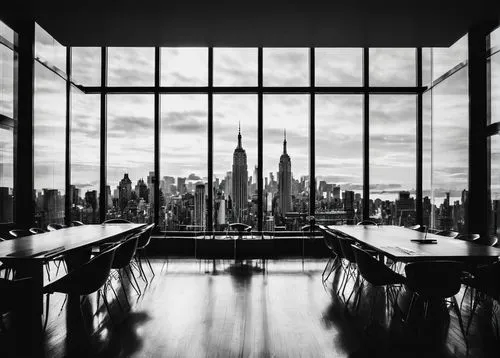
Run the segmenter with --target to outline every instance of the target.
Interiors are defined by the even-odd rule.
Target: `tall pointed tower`
[[[288,212],[292,210],[292,182],[291,161],[290,157],[287,152],[286,130],[284,130],[283,152],[280,158],[279,166],[278,179],[279,206],[279,213],[284,216]]]
[[[241,129],[239,124],[238,135],[238,144],[233,155],[232,178],[232,191],[233,213],[233,219],[239,222],[243,221],[243,217],[247,214],[244,210],[247,208],[248,198],[247,192],[248,180],[247,159],[246,152],[242,146],[242,142]]]

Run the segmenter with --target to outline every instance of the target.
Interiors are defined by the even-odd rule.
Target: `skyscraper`
[[[238,145],[234,151],[233,158],[232,175],[232,193],[231,197],[233,205],[233,217],[238,221],[242,221],[244,214],[244,210],[247,206],[248,197],[247,192],[248,177],[246,152],[242,146],[242,141],[241,130],[239,127],[238,136]]]
[[[232,196],[232,178],[233,178],[231,170],[226,173],[225,182],[225,187],[224,191],[225,195],[225,198],[228,199],[228,196]]]
[[[292,198],[291,194],[292,186],[292,182],[291,161],[290,157],[287,153],[286,144],[287,144],[286,137],[286,130],[284,133],[283,152],[280,158],[279,166],[278,179],[279,205],[279,211],[283,216],[292,209]]]
[[[132,192],[132,183],[129,177],[128,173],[124,173],[124,177],[119,183],[118,190],[119,188],[119,201],[120,209],[122,210],[127,206],[128,202],[131,198]]]
[[[194,225],[198,225],[204,227],[205,225],[205,211],[206,207],[205,192],[205,184],[196,184],[195,190],[194,207]]]

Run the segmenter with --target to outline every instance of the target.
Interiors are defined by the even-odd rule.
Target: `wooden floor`
[[[341,277],[333,275],[324,288],[320,277],[327,260],[256,261],[235,265],[230,261],[163,260],[156,259],[152,261],[156,275],[154,279],[148,270],[149,285],[138,277],[142,292],[139,296],[128,284],[123,287],[115,283],[122,306],[126,306],[124,294],[128,296],[131,306],[121,311],[110,290],[107,294],[111,307],[111,320],[102,303],[96,313],[95,294],[81,305],[84,319],[82,323],[78,302],[61,307],[65,297],[56,294],[51,297],[48,325],[44,345],[39,356],[54,357],[73,356],[130,357],[393,357],[466,357],[499,357],[500,345],[495,336],[491,314],[492,306],[488,304],[480,305],[479,316],[474,319],[467,341],[463,337],[455,314],[443,306],[431,308],[428,321],[401,324],[401,315],[396,311],[395,315],[385,304],[384,296],[380,294],[373,305],[370,298],[375,291],[367,289],[361,297],[359,312],[351,304],[346,307],[344,299],[333,292]],[[7,317],[7,330],[0,335],[0,356],[17,356],[10,343],[14,341]],[[409,293],[402,292],[399,303],[406,310]],[[467,323],[469,307],[466,301],[461,311]],[[345,293],[346,297],[352,288],[349,283]]]

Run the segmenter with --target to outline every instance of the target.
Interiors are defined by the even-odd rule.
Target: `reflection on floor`
[[[151,261],[156,274],[154,278],[148,270],[149,285],[139,278],[142,295],[137,294],[130,285],[121,286],[115,283],[124,312],[108,292],[111,311],[110,317],[101,302],[97,313],[95,294],[81,304],[84,320],[79,319],[80,302],[69,302],[61,311],[64,295],[53,295],[50,305],[49,321],[42,356],[51,357],[72,356],[133,357],[163,356],[168,357],[249,357],[273,356],[278,357],[375,357],[468,356],[475,357],[498,356],[500,345],[495,335],[491,318],[491,305],[483,304],[474,320],[466,343],[454,314],[442,305],[431,307],[428,322],[412,322],[403,325],[397,310],[394,316],[385,304],[384,296],[380,294],[373,305],[368,297],[373,293],[368,289],[363,291],[358,312],[352,304],[346,306],[342,297],[337,296],[332,288],[339,284],[341,277],[332,275],[324,289],[321,276],[326,260],[294,260],[264,261],[258,260],[245,262],[221,261],[170,260],[156,259]],[[7,357],[9,350],[9,331],[0,335],[0,354]],[[399,302],[404,312],[407,307],[409,293],[402,292]],[[466,299],[461,311],[467,323],[469,307]],[[124,295],[128,297],[131,307],[127,307]],[[350,283],[346,289],[346,297],[351,288]],[[374,320],[369,323],[372,312]]]

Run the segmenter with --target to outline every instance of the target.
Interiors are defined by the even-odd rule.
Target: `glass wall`
[[[36,224],[43,228],[50,223],[64,223],[65,168],[65,143],[66,117],[65,113],[66,99],[66,82],[58,75],[39,63],[35,62],[34,123],[34,183],[36,208],[35,215]]]
[[[204,230],[210,226],[223,231],[230,223],[242,222],[257,228],[258,206],[262,203],[263,229],[299,229],[313,212],[318,222],[332,224],[360,221],[365,207],[373,219],[385,224],[410,225],[415,222],[416,164],[416,50],[412,48],[370,48],[368,64],[363,62],[363,48],[315,48],[314,79],[310,65],[310,48],[263,48],[263,88],[258,87],[258,48],[213,48],[213,87],[209,87],[208,48],[160,48],[160,89],[154,88],[155,50],[151,48],[108,48],[107,133],[100,133],[100,94],[84,94],[74,88],[72,97],[71,174],[72,218],[91,223],[99,221],[99,188],[104,185],[105,218],[120,217],[139,222],[153,221],[155,198],[159,198],[159,222],[165,230]],[[423,81],[431,86],[424,96],[423,190],[424,220],[431,226],[461,230],[466,213],[468,148],[467,36],[448,49],[423,49]],[[37,85],[35,123],[35,171],[37,218],[48,216],[51,221],[62,220],[64,191],[65,131],[65,48],[37,26],[36,45],[37,63],[36,67]],[[73,82],[86,86],[100,87],[101,48],[73,48]],[[369,125],[370,198],[363,198],[364,125]],[[100,136],[107,136],[107,183],[99,183]],[[9,131],[2,126],[2,177],[9,171]],[[154,91],[160,93],[160,132],[154,133]],[[2,112],[13,111],[8,106],[11,81],[2,82]],[[160,174],[155,178],[154,154],[155,134],[160,144]],[[258,153],[258,108],[262,106],[263,151]],[[496,59],[491,57],[491,95],[496,98]],[[369,113],[364,113],[363,84],[368,81]],[[311,125],[310,91],[315,90],[314,129]],[[209,117],[213,120],[212,152],[209,154]],[[147,86],[150,94],[121,92]],[[316,193],[314,208],[310,209],[309,193],[313,185]],[[331,87],[352,87],[345,93],[332,93]],[[262,175],[263,196],[259,197],[257,191],[260,170]],[[213,170],[213,183],[207,182],[210,159]],[[490,117],[496,117],[496,102],[492,100]],[[2,68],[12,59],[2,54]],[[368,66],[369,79],[363,79],[364,66]],[[209,113],[209,96],[213,98],[213,113]],[[310,161],[314,164],[315,178],[311,178]],[[256,167],[260,154],[263,160],[262,168]],[[395,88],[391,95],[380,87]],[[315,142],[311,141],[310,130],[314,130]],[[308,154],[314,144],[315,156]],[[154,193],[156,179],[160,190]],[[299,87],[291,92],[284,87]]]
[[[160,213],[159,224],[166,230],[183,230],[204,231],[207,221],[207,207],[206,202],[208,194],[207,176],[208,150],[208,108],[207,95],[194,94],[180,95],[182,94],[161,95],[160,169]],[[195,202],[195,196],[199,199]]]
[[[316,205],[315,216],[316,222],[325,225],[345,223],[356,223],[362,220],[363,174],[363,95],[316,95],[315,139]]]
[[[154,192],[153,188],[154,172],[154,108],[152,95],[145,95],[128,94],[124,95],[107,95],[107,152],[106,219],[121,218],[137,223],[151,222],[154,208]]]
[[[8,27],[0,21],[0,35],[5,43],[0,43],[0,223],[14,222],[14,209],[13,205],[14,193],[14,183],[13,179],[14,169],[14,129],[15,125],[14,110],[14,95],[15,53],[13,49],[14,37],[14,32]],[[7,44],[11,45],[9,48]]]

